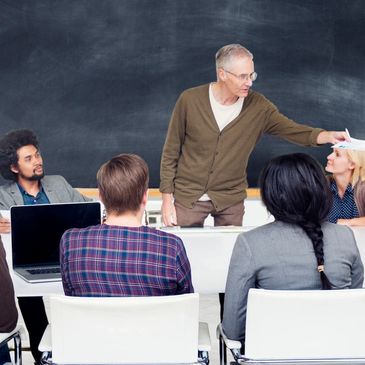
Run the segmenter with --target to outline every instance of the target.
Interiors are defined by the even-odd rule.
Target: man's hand
[[[342,141],[350,141],[349,135],[344,131],[322,131],[317,137],[317,144],[327,144],[325,143],[335,144]]]
[[[11,229],[10,220],[9,220],[5,218],[0,217],[0,233],[10,233]]]
[[[175,207],[173,202],[173,198],[172,194],[166,193],[162,193],[162,208],[161,206],[163,224],[166,226],[172,226],[177,224]]]

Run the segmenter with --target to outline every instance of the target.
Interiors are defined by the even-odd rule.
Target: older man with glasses
[[[165,225],[196,226],[203,226],[205,218],[210,214],[214,217],[215,226],[242,225],[247,185],[247,177],[246,170],[249,157],[260,137],[265,133],[278,136],[297,144],[305,146],[313,146],[326,143],[334,143],[347,139],[345,132],[330,132],[296,123],[280,113],[276,106],[259,93],[251,90],[252,85],[256,78],[252,53],[240,44],[233,44],[222,47],[216,54],[216,63],[217,81],[184,91],[180,96],[175,106],[170,122],[161,160],[161,177],[160,190],[162,194],[162,217]]]

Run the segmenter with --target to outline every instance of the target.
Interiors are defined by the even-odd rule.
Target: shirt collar
[[[18,182],[16,183],[22,195],[26,195],[31,196],[31,195],[27,193],[21,185]],[[37,195],[39,195],[39,193],[43,193],[44,191],[42,184],[40,182],[40,189]]]
[[[332,192],[338,196],[338,190],[337,185],[334,179],[331,179],[330,188]],[[349,183],[345,191],[344,196],[347,196],[349,194],[353,194],[353,188],[351,184],[352,183]]]

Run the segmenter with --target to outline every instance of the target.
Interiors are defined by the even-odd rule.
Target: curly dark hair
[[[301,153],[295,153],[293,154],[280,156],[273,159],[268,163],[261,173],[260,182],[261,193],[262,199],[269,212],[278,220],[288,223],[296,224],[302,228],[312,241],[313,246],[322,282],[322,289],[331,289],[332,287],[327,277],[322,269],[324,264],[323,235],[321,225],[326,219],[332,205],[332,195],[330,191],[329,185],[322,168],[317,161],[308,155]]]
[[[17,165],[18,161],[18,157],[17,152],[21,147],[29,145],[34,145],[38,150],[39,144],[36,136],[31,130],[23,129],[15,130],[8,133],[0,140],[0,173],[4,179],[16,181],[17,179],[17,174],[13,173],[10,169],[11,165]]]

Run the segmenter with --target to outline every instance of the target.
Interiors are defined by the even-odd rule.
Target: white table
[[[184,242],[191,266],[192,270],[192,278],[195,291],[206,294],[224,292],[229,263],[232,251],[236,238],[239,233],[254,228],[252,227],[226,228],[210,228],[183,229],[168,230],[181,237]],[[15,291],[17,296],[38,296],[50,294],[63,293],[61,282],[41,283],[28,283],[19,277],[13,272],[11,264],[11,243],[10,234],[2,235],[2,239],[7,253],[7,258],[13,280]],[[353,229],[358,245],[363,262],[365,263],[365,227]]]
[[[213,293],[224,292],[229,263],[232,251],[237,235],[241,232],[249,228],[245,228],[217,229],[213,228],[179,229],[168,231],[181,237],[184,243],[191,266],[192,270],[192,278],[195,291],[202,293]],[[11,238],[11,234],[3,234],[2,239],[7,255],[7,259],[12,277],[15,290],[17,296],[39,296],[52,294],[63,293],[61,282],[39,283],[28,283],[13,272],[12,267]]]

